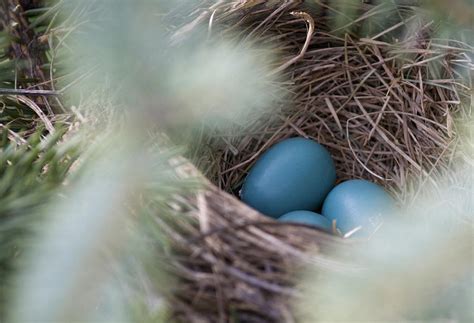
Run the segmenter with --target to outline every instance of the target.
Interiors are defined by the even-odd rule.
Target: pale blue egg
[[[241,192],[241,199],[250,206],[264,214],[276,218],[291,211],[302,210],[315,210],[320,207],[324,199],[335,183],[336,175],[334,163],[329,153],[323,146],[312,140],[303,138],[290,138],[282,141],[268,149],[257,161],[250,171],[244,182]]]
[[[300,210],[298,211],[293,211],[285,214],[277,219],[280,221],[287,222],[304,224],[309,225],[327,232],[332,232],[332,224],[330,220],[317,213],[309,211]]]
[[[344,234],[358,227],[362,227],[354,236],[366,236],[374,232],[383,222],[385,217],[392,215],[396,209],[394,200],[390,196],[382,187],[374,183],[364,180],[349,180],[338,185],[329,193],[323,205],[322,214],[331,221],[336,219],[336,227]]]

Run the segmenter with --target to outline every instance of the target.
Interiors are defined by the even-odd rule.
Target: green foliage
[[[9,312],[18,321],[28,321],[32,318],[41,318],[47,321],[63,321],[128,320],[132,322],[166,322],[166,306],[160,295],[170,290],[171,281],[163,270],[167,265],[162,256],[170,253],[170,244],[157,221],[158,217],[172,224],[181,214],[172,206],[182,202],[172,202],[175,196],[187,196],[201,185],[200,179],[181,180],[174,169],[180,162],[176,159],[180,151],[158,143],[160,138],[149,139],[137,138],[129,132],[109,129],[86,144],[82,144],[79,176],[68,177],[68,185],[61,185],[50,191],[41,207],[25,208],[18,217],[23,217],[26,221],[19,224],[27,240],[20,241],[23,250],[18,256],[22,264],[10,278],[15,284],[14,293],[8,293],[14,300]],[[63,299],[61,295],[74,295],[74,303]],[[11,263],[18,263],[17,259],[5,259]],[[34,304],[25,308],[24,303]],[[48,298],[42,292],[47,289]]]
[[[1,141],[0,146],[0,284],[0,318],[5,310],[5,298],[8,291],[7,283],[14,269],[17,257],[22,254],[25,241],[33,239],[36,225],[41,222],[43,218],[40,211],[51,199],[59,193],[71,167],[80,154],[77,143],[73,140],[62,141],[66,128],[58,128],[56,133],[46,138],[42,138],[41,129],[34,133],[28,140],[24,140],[9,129],[2,126],[0,130]]]
[[[62,20],[58,19],[62,1],[10,0],[4,0],[0,5],[0,124],[7,125],[16,132],[26,130],[30,133],[34,132],[37,125],[35,121],[38,115],[32,111],[31,107],[11,98],[7,98],[4,94],[28,95],[36,91],[49,94],[55,92],[58,80],[71,81],[65,74],[64,64],[68,57],[64,53],[63,43],[69,30],[64,27]],[[31,98],[46,115],[65,112],[65,108],[57,95],[49,96],[40,96],[35,93]]]
[[[11,81],[15,79],[14,74],[14,61],[10,60],[7,54],[10,44],[10,40],[9,36],[7,32],[1,29],[0,34],[0,83],[3,87],[6,85],[11,85]]]

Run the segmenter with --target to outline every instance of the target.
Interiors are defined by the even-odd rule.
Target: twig
[[[37,104],[32,100],[24,96],[18,95],[20,96],[9,96],[10,99],[19,101],[31,108],[38,116],[43,122],[45,126],[45,128],[52,134],[56,132],[52,123]]]
[[[294,16],[302,19],[307,22],[308,28],[306,39],[302,49],[299,54],[282,65],[269,74],[272,75],[279,73],[303,58],[311,42],[311,40],[314,34],[315,28],[315,23],[313,19],[310,15],[305,12],[299,11],[295,11],[290,13],[290,14]]]
[[[17,89],[12,89],[0,88],[0,95],[18,95],[39,96],[58,96],[62,94],[58,91],[46,90],[37,90]]]

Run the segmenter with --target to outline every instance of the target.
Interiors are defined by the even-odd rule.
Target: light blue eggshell
[[[309,211],[299,210],[297,211],[293,211],[286,214],[278,218],[278,220],[284,222],[299,223],[314,226],[314,227],[328,232],[332,232],[332,224],[330,220],[317,213]]]
[[[374,232],[381,224],[385,217],[389,216],[395,212],[395,202],[383,188],[376,184],[365,180],[349,180],[338,185],[329,193],[323,205],[322,211],[322,215],[326,217],[331,221],[336,220],[336,227],[344,234],[359,226],[363,227],[353,236],[366,236]]]
[[[313,140],[302,138],[293,138],[284,140],[273,146],[260,157],[250,171],[243,185],[241,192],[241,198],[245,203],[264,214],[276,218],[288,212],[299,210],[315,210],[320,207],[325,197],[335,184],[336,174],[334,163],[328,151],[322,146]]]

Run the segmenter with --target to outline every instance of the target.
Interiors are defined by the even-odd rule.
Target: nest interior
[[[182,256],[173,262],[173,271],[180,279],[180,286],[172,297],[176,315],[184,321],[292,322],[298,319],[291,310],[292,300],[300,294],[295,284],[295,272],[307,263],[330,271],[347,271],[352,269],[342,258],[327,260],[334,248],[351,249],[351,243],[305,227],[275,223],[244,205],[235,197],[249,169],[260,155],[273,144],[287,137],[300,136],[314,139],[329,149],[336,163],[339,181],[351,178],[363,178],[382,184],[402,203],[408,203],[411,178],[426,181],[447,171],[455,158],[458,139],[457,124],[470,118],[471,63],[468,53],[473,49],[460,41],[436,39],[436,24],[423,19],[412,6],[354,4],[358,17],[336,28],[334,22],[338,15],[329,5],[309,6],[300,1],[245,2],[219,2],[193,20],[191,26],[213,23],[213,35],[221,37],[237,37],[243,42],[249,39],[277,48],[281,58],[275,69],[280,72],[289,90],[289,97],[274,112],[239,129],[238,135],[227,136],[220,134],[201,136],[190,155],[194,163],[212,183],[199,195],[186,202],[187,214],[194,222],[164,224]]]

